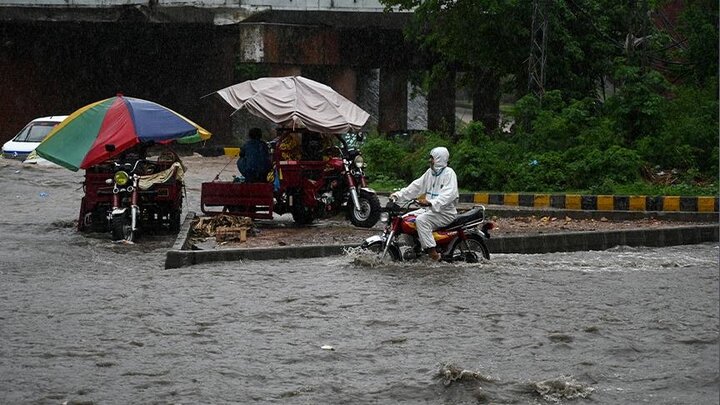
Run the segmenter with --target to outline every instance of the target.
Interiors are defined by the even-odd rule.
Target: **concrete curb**
[[[716,224],[652,229],[639,229],[599,232],[574,232],[537,235],[496,237],[489,240],[488,247],[491,253],[514,253],[527,254],[595,250],[603,250],[616,246],[648,246],[655,247],[702,243],[719,241],[720,227]],[[346,249],[359,246],[357,245],[323,245],[270,248],[201,250],[193,250],[189,242],[190,226],[195,214],[191,212],[187,216],[176,241],[171,250],[166,253],[165,269],[178,268],[203,263],[222,261],[253,260],[268,260],[309,258],[341,255]]]
[[[680,227],[648,229],[635,229],[614,231],[554,233],[540,235],[512,236],[493,238],[488,242],[488,247],[491,253],[513,253],[528,254],[577,251],[604,250],[617,246],[637,246],[658,247],[715,242],[719,241],[719,232],[720,228],[717,224]]]

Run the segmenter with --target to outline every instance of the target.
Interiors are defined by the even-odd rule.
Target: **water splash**
[[[378,253],[359,247],[351,247],[344,250],[344,255],[351,259],[351,264],[356,266],[372,268],[381,267],[409,267],[420,262],[420,260],[416,261],[403,262],[393,261],[389,254],[382,258]]]
[[[458,382],[492,382],[495,380],[489,376],[485,376],[480,373],[481,372],[469,370],[450,364],[441,364],[441,366],[436,377],[442,380],[445,386],[449,386],[453,383]]]
[[[398,268],[414,270],[432,268],[430,269],[451,267],[458,268],[468,267],[475,268],[483,268],[486,266],[490,266],[490,262],[486,261],[479,263],[451,262],[442,261],[436,262],[425,256],[405,261],[393,261],[388,253],[382,260],[379,253],[357,247],[352,247],[344,250],[344,256],[350,259],[350,264],[355,266],[373,268],[379,267],[386,268]]]
[[[569,399],[588,398],[594,390],[592,387],[587,387],[570,376],[562,376],[558,378],[545,380],[539,382],[531,383],[532,389],[545,400],[557,403],[563,399]]]

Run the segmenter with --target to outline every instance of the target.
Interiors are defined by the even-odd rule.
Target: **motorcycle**
[[[494,227],[494,223],[486,220],[484,206],[480,205],[458,215],[452,223],[433,232],[433,236],[437,244],[436,249],[441,255],[441,260],[448,262],[463,261],[469,263],[476,263],[482,260],[489,260],[490,256],[486,242],[490,237],[490,232]],[[415,259],[425,254],[421,248],[415,224],[416,217],[421,206],[418,200],[413,199],[402,205],[390,201],[382,212],[380,220],[386,224],[382,234],[368,237],[360,248],[378,253],[382,261],[387,255],[394,261],[407,261]]]
[[[172,159],[153,162],[143,158],[128,161],[107,162],[87,170],[84,183],[85,195],[82,200],[78,229],[82,231],[110,231],[113,240],[135,242],[141,233],[166,231],[176,234],[180,229],[182,217],[182,191],[184,184],[182,180],[182,163]]]
[[[325,218],[335,215],[339,212],[345,211],[346,216],[355,226],[368,228],[374,226],[379,219],[381,208],[379,199],[375,192],[367,186],[367,180],[364,173],[364,162],[359,149],[349,147],[344,137],[336,136],[341,146],[334,145],[323,149],[321,154],[303,153],[312,160],[324,162],[321,169],[303,171],[296,188],[292,181],[288,181],[284,191],[280,194],[279,203],[275,208],[275,212],[290,212],[297,224],[308,224],[317,219]],[[318,148],[320,145],[309,142],[303,150]]]
[[[272,212],[281,215],[290,213],[297,224],[304,225],[318,219],[327,218],[343,212],[354,226],[369,228],[374,226],[380,218],[381,207],[377,193],[368,187],[364,169],[365,165],[361,153],[340,134],[326,134],[336,141],[334,145],[323,148],[321,143],[311,141],[321,134],[306,131],[301,133],[295,132],[281,133],[280,139],[270,144],[274,167],[272,183],[243,183],[216,181],[201,184],[201,210],[208,215],[221,213],[207,208],[214,206],[223,206],[222,212],[254,218],[272,218]],[[281,145],[291,136],[300,136],[302,147],[297,157],[288,158]],[[357,141],[362,139],[360,135],[355,135]]]

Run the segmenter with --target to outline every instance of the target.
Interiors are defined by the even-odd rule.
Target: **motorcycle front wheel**
[[[468,263],[477,263],[481,261],[490,259],[489,251],[483,238],[475,234],[471,235],[468,235],[466,241],[467,245],[461,241],[457,242],[448,255],[453,261],[464,261]]]
[[[348,205],[350,220],[353,225],[358,227],[369,228],[373,227],[378,221],[380,217],[381,206],[377,195],[361,189],[358,194],[359,206],[360,209],[355,209],[354,204],[350,204]]]
[[[134,242],[137,238],[137,233],[132,230],[132,221],[130,213],[124,213],[126,214],[116,216],[111,219],[110,224],[112,238],[114,241],[118,241],[125,240],[130,242]]]
[[[362,249],[375,253],[379,259],[384,250],[385,245],[381,242],[377,242],[367,245],[363,245]],[[401,259],[400,253],[396,246],[390,245],[384,259],[389,259],[393,261],[400,261]]]

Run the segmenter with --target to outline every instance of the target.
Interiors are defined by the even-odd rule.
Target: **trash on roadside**
[[[251,218],[226,214],[204,217],[200,217],[193,221],[191,228],[194,236],[203,237],[218,237],[218,230],[220,230],[221,238],[226,241],[230,236],[235,235],[242,240],[242,232],[247,236],[247,231],[251,230],[254,226],[253,222]]]
[[[240,227],[217,227],[215,231],[216,242],[225,242],[238,240],[241,242],[246,242],[247,238],[247,231],[251,228],[246,226]]]

